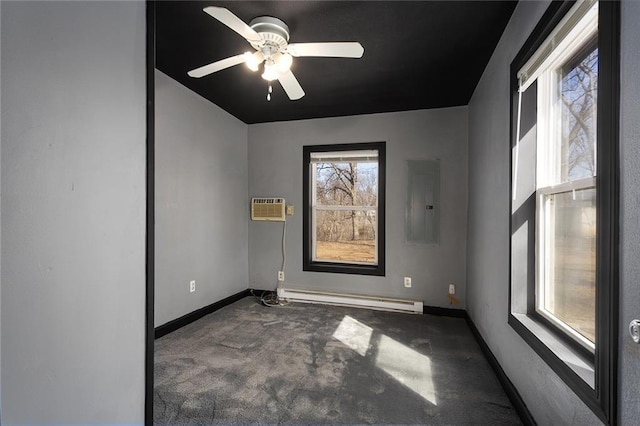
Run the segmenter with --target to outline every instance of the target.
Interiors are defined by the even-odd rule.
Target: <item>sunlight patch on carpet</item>
[[[430,359],[426,356],[387,336],[381,335],[377,349],[376,366],[380,368],[399,382],[413,391],[432,404],[437,405],[435,386],[433,382]]]
[[[361,356],[365,356],[370,345],[370,340],[372,335],[373,329],[370,327],[347,315],[342,320],[340,324],[333,334],[333,337],[340,341],[356,352]]]

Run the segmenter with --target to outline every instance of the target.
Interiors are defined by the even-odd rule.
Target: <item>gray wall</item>
[[[640,50],[637,45],[640,38],[640,2],[631,0],[622,2],[622,27],[621,130],[620,134],[621,148],[621,248],[620,341],[620,397],[622,406],[621,413],[622,424],[630,425],[637,424],[640,418],[640,393],[637,388],[640,381],[640,345],[633,343],[628,335],[628,324],[633,319],[640,319],[640,265],[638,261],[640,257],[640,221],[638,211],[640,204],[640,120],[640,80],[637,73],[640,68]]]
[[[1,341],[2,341],[1,335],[2,327],[1,303],[2,285],[2,270],[1,266],[2,262],[1,250],[2,244],[1,231],[2,227],[1,224],[2,220],[1,197],[0,195],[0,379],[2,377],[1,373],[2,359]],[[0,83],[2,80],[1,76],[2,74],[2,62],[1,58],[2,34],[2,3],[0,0]],[[1,163],[2,142],[1,144],[2,136],[2,119],[0,119],[0,193],[1,195],[1,174]],[[1,379],[0,382],[0,423],[2,418],[2,398]],[[0,113],[2,110],[2,106],[1,97],[2,90],[0,90]]]
[[[471,100],[469,107],[469,161],[468,278],[468,312],[508,376],[518,389],[525,402],[539,424],[599,424],[600,422],[580,400],[507,324],[509,273],[509,228],[509,65],[549,4],[545,2],[520,2]],[[637,72],[640,56],[635,46],[640,33],[638,22],[640,4],[630,1],[623,4],[623,77],[622,150],[623,248],[621,294],[623,338],[621,394],[623,406],[622,417],[626,424],[635,424],[640,415],[637,395],[639,346],[628,343],[626,328],[633,316],[638,316],[639,296],[637,284],[633,279],[640,276],[637,264],[639,228],[636,209],[638,205],[638,96]]]
[[[160,72],[156,70],[156,120],[156,197],[155,326],[160,325],[248,288],[248,215],[247,125]],[[196,292],[189,293],[189,280],[196,280]]]
[[[2,421],[2,347],[2,196],[0,196],[0,424]],[[2,3],[0,0],[0,82],[2,82],[2,37]],[[2,123],[2,119],[0,119],[0,194],[2,194]],[[2,90],[0,90],[0,113],[2,110]]]
[[[287,263],[285,287],[358,293],[363,294],[414,298],[422,300],[428,305],[449,307],[447,297],[448,283],[456,283],[460,304],[455,308],[465,308],[465,277],[467,177],[467,107],[453,108],[250,125],[249,130],[249,196],[281,196],[296,207],[295,215],[287,219]],[[302,272],[302,148],[305,145],[361,142],[387,141],[386,258],[386,277],[377,277],[309,272]],[[406,243],[404,233],[404,212],[406,188],[406,159],[441,159],[441,219],[440,242],[438,246]],[[249,281],[252,288],[275,289],[277,282],[277,273],[281,265],[280,242],[283,228],[280,223],[250,222],[249,227]],[[411,276],[413,281],[411,290],[403,287],[403,276]]]
[[[2,423],[69,423],[143,423],[144,390],[145,280],[145,4],[144,2],[2,2],[2,145],[1,174],[2,210],[1,227]]]

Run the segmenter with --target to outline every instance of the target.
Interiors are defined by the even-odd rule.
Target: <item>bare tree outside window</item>
[[[375,263],[376,241],[377,173],[377,162],[371,161],[365,162],[361,161],[341,162],[320,162],[315,164],[316,204],[316,259],[371,263]]]
[[[592,45],[585,55],[581,55],[574,61],[570,62],[562,68],[559,85],[560,97],[562,104],[562,146],[561,181],[565,182],[587,177],[595,176],[595,156],[597,124],[597,103],[598,49]]]

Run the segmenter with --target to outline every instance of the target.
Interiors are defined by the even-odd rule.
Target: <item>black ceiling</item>
[[[247,124],[276,121],[456,106],[467,104],[515,6],[515,1],[229,1],[215,2],[183,1],[161,1],[156,3],[156,68],[219,106]],[[294,58],[292,70],[306,93],[302,100],[290,101],[279,84],[274,81],[272,101],[266,102],[267,82],[241,64],[196,80],[187,76],[187,71],[209,63],[253,49],[243,38],[204,12],[202,8],[212,5],[227,8],[247,23],[255,17],[266,15],[281,18],[290,28],[291,42],[359,41],[366,51],[361,59],[328,58]]]

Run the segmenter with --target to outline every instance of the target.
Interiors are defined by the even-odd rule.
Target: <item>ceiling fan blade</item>
[[[188,75],[191,77],[199,78],[244,62],[245,60],[244,54],[234,56],[211,63],[195,69],[188,72]]]
[[[323,42],[319,43],[292,43],[288,45],[287,50],[288,53],[295,57],[333,57],[356,58],[362,57],[364,50],[363,46],[357,42]]]
[[[305,93],[293,73],[290,70],[280,75],[278,79],[284,90],[287,94],[290,100],[297,100],[303,97]]]
[[[208,14],[239,34],[250,42],[256,42],[261,40],[261,36],[247,24],[227,9],[220,7],[210,6],[202,9]]]

